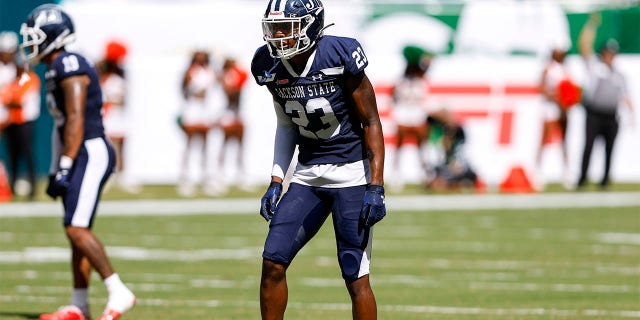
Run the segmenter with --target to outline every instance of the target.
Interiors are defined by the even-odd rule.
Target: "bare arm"
[[[61,84],[65,98],[66,121],[64,130],[62,155],[75,159],[83,141],[84,133],[84,123],[86,106],[87,92],[87,87],[90,81],[89,77],[85,75],[79,75],[64,79]]]
[[[578,41],[578,48],[580,53],[585,59],[589,57],[594,54],[594,46],[597,30],[600,24],[601,18],[600,14],[592,14],[587,21],[584,26],[580,33]]]
[[[631,97],[628,95],[625,96],[624,102],[629,112],[630,116],[631,120],[630,118],[631,127],[634,127],[635,129],[636,124],[635,120],[634,107]]]
[[[556,95],[553,91],[548,89],[547,86],[547,81],[548,67],[545,67],[539,85],[540,91],[544,97],[548,100],[556,102],[555,101],[557,100]]]
[[[626,106],[629,111],[629,112],[633,113],[634,112],[634,108],[631,97],[628,95],[627,95],[624,100]]]
[[[347,78],[346,85],[348,90],[351,94],[352,100],[360,117],[364,129],[365,139],[365,146],[367,149],[367,153],[371,163],[371,184],[384,186],[384,179],[383,175],[385,154],[383,134],[373,87],[367,76],[362,72],[357,75]]]

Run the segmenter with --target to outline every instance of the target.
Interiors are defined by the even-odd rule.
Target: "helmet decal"
[[[307,0],[305,4],[303,5],[309,10],[311,10],[315,8],[316,6],[315,2],[310,0]]]
[[[37,13],[37,15],[34,20],[35,22],[35,26],[41,26],[49,24],[60,23],[62,22],[62,19],[61,14],[59,10],[51,9],[46,9],[48,10],[43,10]]]

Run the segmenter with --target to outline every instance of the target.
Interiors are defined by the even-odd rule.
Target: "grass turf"
[[[372,263],[372,283],[378,303],[379,319],[624,319],[640,317],[640,207],[574,209],[393,212],[376,227]],[[268,226],[256,213],[241,215],[219,215],[120,217],[98,216],[94,230],[107,248],[116,269],[137,295],[140,303],[123,319],[259,319],[258,291],[262,245]],[[38,313],[51,311],[69,302],[70,282],[67,241],[63,235],[60,218],[40,217],[36,218],[0,218],[0,319],[37,319]],[[305,247],[288,271],[289,306],[285,318],[290,319],[349,319],[351,315],[349,299],[339,273],[331,224],[327,223],[316,237]],[[90,295],[94,317],[105,306],[106,292],[95,272]]]

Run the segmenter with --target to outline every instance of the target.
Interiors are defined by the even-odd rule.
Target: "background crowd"
[[[530,121],[539,121],[540,130],[532,133],[539,142],[532,152],[535,156],[533,170],[526,173],[531,183],[531,191],[543,191],[549,178],[542,168],[543,161],[559,149],[561,162],[556,164],[562,171],[561,183],[567,190],[582,189],[589,183],[588,175],[592,154],[604,151],[603,175],[595,182],[604,190],[611,184],[612,159],[617,151],[615,141],[621,126],[633,126],[633,103],[624,70],[616,68],[616,57],[623,47],[613,38],[600,41],[597,35],[603,18],[595,13],[583,24],[577,44],[555,42],[547,54],[548,58],[539,68],[538,93],[541,101],[539,117]],[[175,87],[182,98],[174,121],[182,135],[184,149],[174,151],[181,156],[179,174],[175,182],[177,192],[184,197],[197,196],[200,186],[203,193],[210,196],[223,196],[233,187],[253,191],[252,182],[247,179],[246,136],[249,127],[245,118],[253,116],[242,109],[247,93],[247,67],[233,55],[224,53],[226,48],[194,47],[184,54],[187,62]],[[390,190],[400,192],[409,184],[417,184],[428,190],[439,192],[485,192],[487,184],[477,166],[478,160],[471,157],[467,147],[474,142],[469,136],[463,115],[433,97],[430,78],[430,67],[446,53],[434,53],[419,43],[407,41],[396,54],[405,61],[391,85],[391,110],[382,110],[389,159],[386,170],[396,174],[388,182]],[[34,199],[38,183],[45,175],[36,171],[35,132],[39,117],[48,117],[41,92],[43,88],[36,73],[26,65],[17,48],[19,40],[15,32],[8,30],[0,33],[0,132],[7,154],[1,168],[13,194]],[[127,78],[145,76],[129,72],[127,60],[132,44],[114,39],[103,44],[103,54],[94,61],[99,72],[105,102],[103,112],[106,133],[117,151],[117,173],[110,186],[132,193],[139,193],[144,185],[127,174],[129,157],[127,143],[133,130],[145,130],[144,124],[132,123],[129,96],[131,88]],[[584,142],[578,162],[569,158],[566,142],[568,128],[574,120],[570,116],[572,108],[583,108],[586,114],[583,133]],[[586,79],[579,82],[564,60],[572,50],[581,56]],[[407,163],[418,167],[419,177],[405,181],[402,173]],[[632,121],[620,121],[620,116],[628,117]],[[626,107],[622,114],[618,107]],[[408,162],[405,157],[416,157]]]

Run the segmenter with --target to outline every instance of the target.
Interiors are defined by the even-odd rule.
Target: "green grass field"
[[[602,208],[457,211],[393,211],[376,227],[372,263],[372,284],[377,298],[380,319],[619,319],[640,318],[640,207]],[[259,319],[258,289],[262,246],[268,225],[259,216],[255,213],[225,215],[127,216],[98,216],[94,230],[105,244],[117,271],[138,297],[138,304],[123,319]],[[69,251],[59,217],[8,218],[0,215],[0,319],[37,319],[39,314],[69,303],[70,292]],[[289,304],[285,319],[351,319],[350,303],[337,265],[333,232],[330,224],[326,224],[313,241],[303,250],[289,270]],[[98,315],[106,302],[106,292],[95,272],[90,296],[94,316]]]

